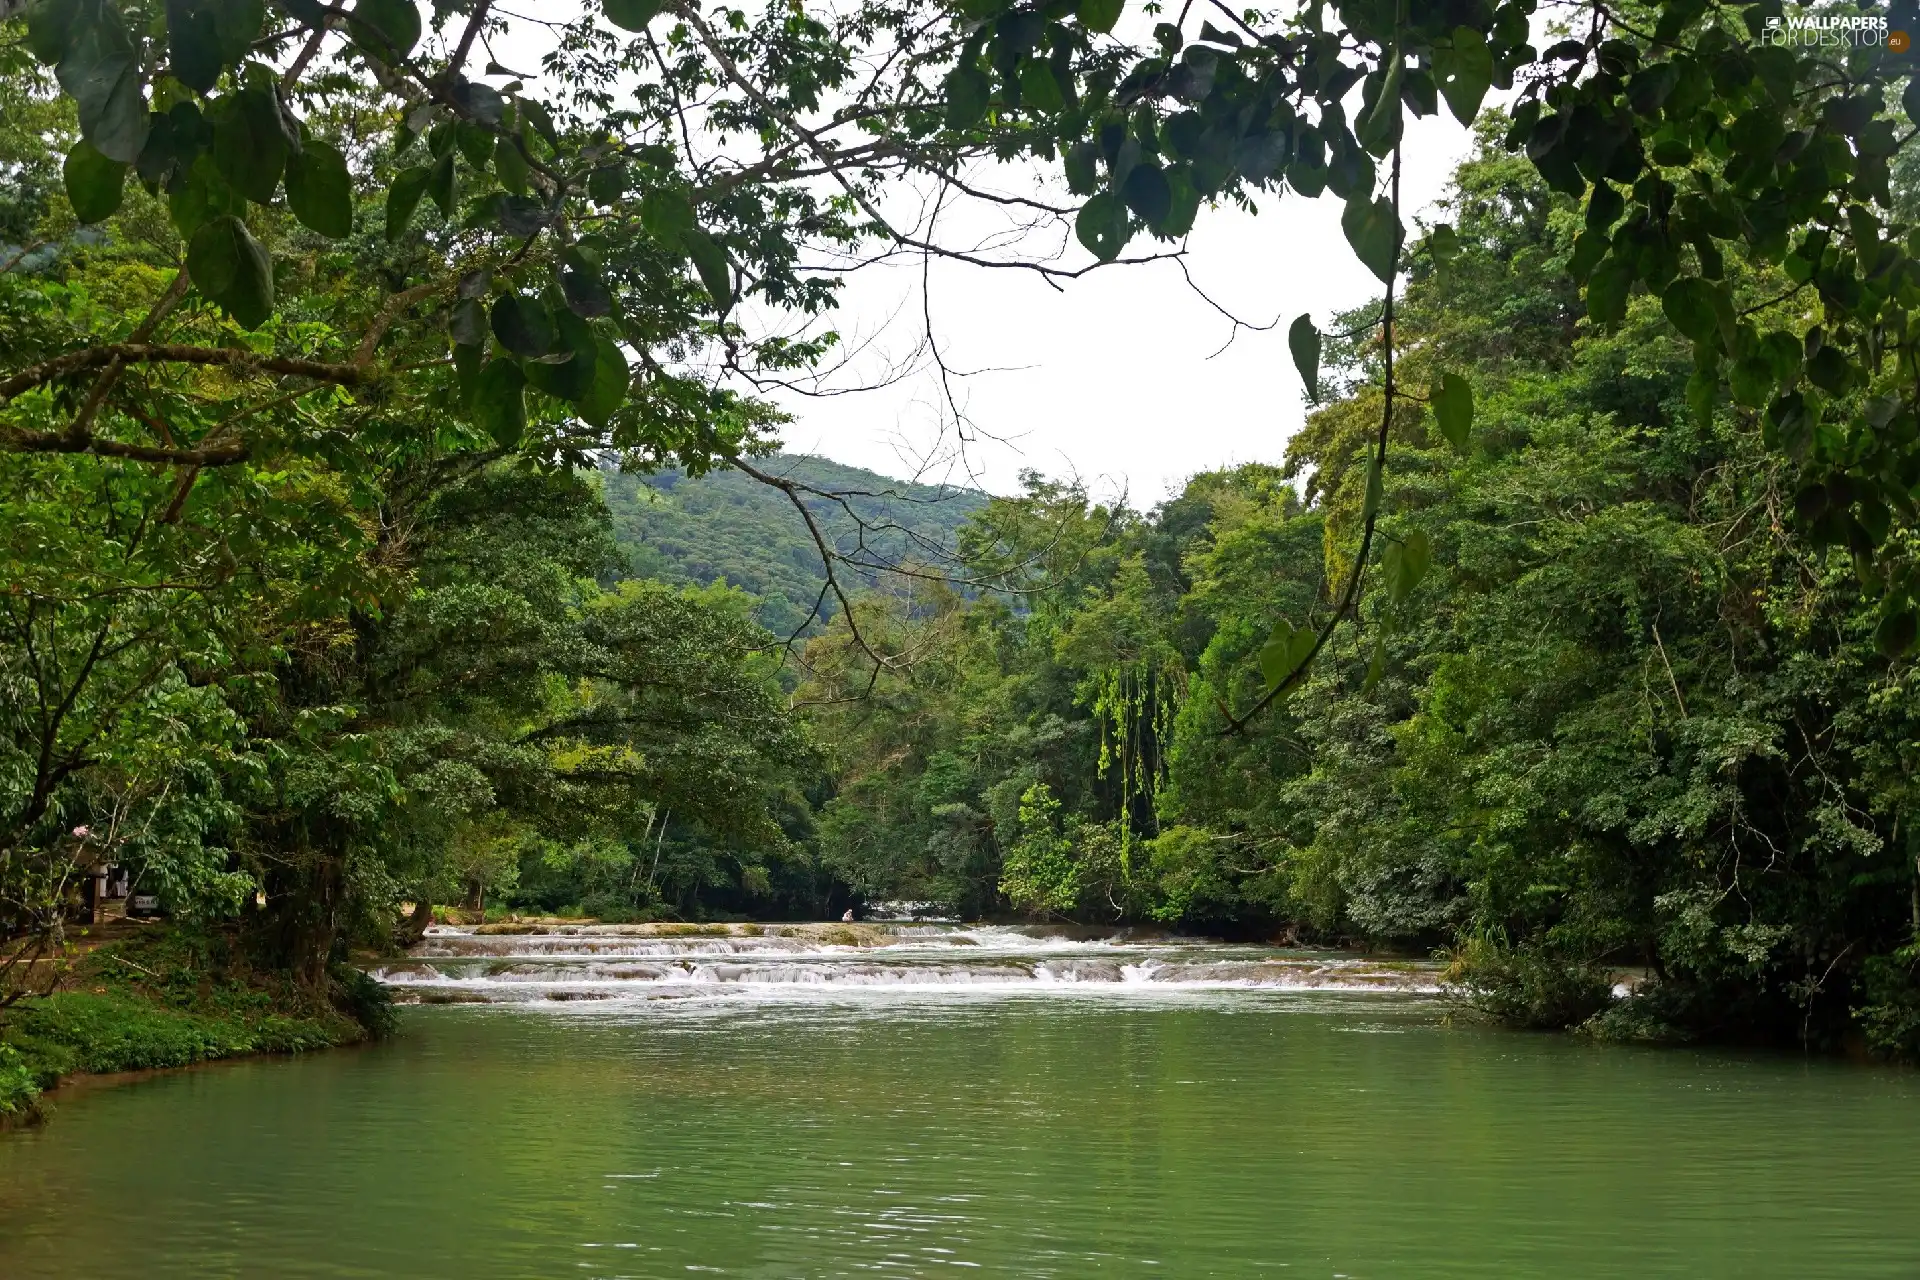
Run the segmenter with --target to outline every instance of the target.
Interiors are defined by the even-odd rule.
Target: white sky
[[[788,447],[895,476],[980,484],[995,492],[1011,491],[1026,467],[1057,477],[1077,475],[1103,497],[1125,490],[1136,507],[1151,507],[1197,471],[1239,462],[1280,459],[1287,438],[1303,421],[1304,397],[1286,345],[1285,327],[1303,311],[1321,322],[1378,294],[1379,284],[1354,258],[1339,227],[1340,202],[1289,197],[1269,202],[1257,217],[1232,208],[1202,209],[1187,244],[1187,267],[1196,283],[1227,309],[1253,323],[1281,322],[1268,332],[1241,331],[1223,352],[1233,326],[1190,289],[1176,262],[1105,268],[1056,290],[1033,274],[936,259],[927,270],[928,312],[946,365],[969,375],[953,380],[954,393],[976,433],[958,458],[938,371],[922,357],[915,372],[879,389],[821,398],[781,390],[770,395],[796,418],[784,433]],[[837,383],[876,382],[878,370],[906,365],[924,345],[922,266],[918,258],[864,269],[851,277],[833,324],[860,353]],[[1409,124],[1402,177],[1403,207],[1416,216],[1441,199],[1471,135],[1444,112]],[[545,29],[523,22],[493,47],[507,65],[531,68],[551,41]],[[579,13],[579,0],[519,0],[542,19],[562,21]],[[1058,265],[1079,266],[1092,257],[1072,243]],[[1031,189],[1018,173],[1007,173],[996,186]],[[1128,253],[1165,248],[1142,235]]]

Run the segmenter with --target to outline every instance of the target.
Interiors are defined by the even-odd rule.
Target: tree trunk
[[[432,924],[432,906],[429,894],[423,889],[416,902],[412,913],[398,925],[394,933],[395,944],[403,949],[420,943],[428,926]]]

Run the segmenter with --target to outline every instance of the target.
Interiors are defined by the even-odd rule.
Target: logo
[[[1829,15],[1804,14],[1768,17],[1758,43],[1771,46],[1813,48],[1861,48],[1882,47],[1895,54],[1908,53],[1912,43],[1908,31],[1892,29],[1888,18],[1880,15]]]

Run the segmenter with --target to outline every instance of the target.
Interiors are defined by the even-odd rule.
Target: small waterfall
[[[1439,989],[1439,968],[1428,962],[1386,961],[1328,952],[1233,944],[1133,930],[903,923],[896,924],[692,925],[518,924],[432,928],[405,961],[386,963],[370,971],[404,1003],[500,1003],[786,998],[825,994],[857,998],[877,993],[1142,994],[1232,990],[1432,993]]]

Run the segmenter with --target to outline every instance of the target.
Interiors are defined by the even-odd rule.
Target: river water
[[[0,1277],[766,1277],[999,1275],[1021,1277],[1911,1277],[1920,1274],[1920,1074],[1777,1056],[1618,1047],[1448,1023],[1431,968],[1177,941],[964,930],[835,933],[817,928],[787,935],[668,936],[611,930],[429,937],[415,961],[386,973],[407,1002],[401,1036],[371,1048],[217,1065],[67,1097],[44,1131],[0,1136]]]

